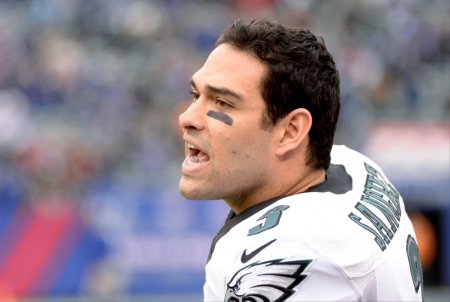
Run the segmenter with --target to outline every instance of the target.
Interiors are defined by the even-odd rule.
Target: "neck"
[[[288,196],[300,193],[315,185],[322,183],[325,179],[325,170],[322,169],[318,170],[305,169],[301,175],[290,175],[282,174],[283,176],[273,180],[269,185],[254,192],[248,196],[241,196],[240,198],[224,199],[224,200],[237,215],[246,209],[261,202],[265,201],[278,196]]]
[[[315,170],[311,172],[300,182],[297,185],[293,186],[289,193],[286,195],[292,195],[300,193],[305,191],[311,187],[319,184],[325,181],[325,174],[326,176],[325,170],[321,169],[319,170]]]

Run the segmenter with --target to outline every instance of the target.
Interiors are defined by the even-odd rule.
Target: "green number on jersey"
[[[410,234],[407,239],[406,250],[409,262],[412,279],[415,289],[416,294],[418,292],[419,288],[423,288],[423,275],[421,263],[420,261],[418,247],[416,242]],[[423,294],[423,289],[422,292]]]
[[[256,221],[259,221],[265,218],[266,219],[264,223],[265,224],[260,224],[254,227],[249,230],[248,235],[249,236],[257,234],[274,227],[279,223],[281,217],[282,211],[287,209],[290,207],[286,205],[281,205],[273,208],[267,212]]]

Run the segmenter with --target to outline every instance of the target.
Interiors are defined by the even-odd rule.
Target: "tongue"
[[[200,152],[197,156],[200,163],[201,163],[209,161],[210,158],[209,157],[206,153],[202,152]]]

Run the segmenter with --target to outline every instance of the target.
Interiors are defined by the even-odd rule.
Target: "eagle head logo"
[[[236,272],[227,285],[227,291],[224,302],[279,302],[284,301],[295,293],[295,287],[307,278],[308,274],[302,274],[305,269],[309,266],[312,260],[300,260],[283,262],[284,259],[277,259],[262,262],[258,261],[242,268]]]

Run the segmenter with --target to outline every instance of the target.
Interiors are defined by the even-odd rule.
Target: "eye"
[[[199,98],[200,96],[201,95],[193,91],[188,91],[188,92],[192,97],[193,98],[193,102],[197,101]]]
[[[217,99],[216,101],[216,105],[220,108],[227,108],[231,107],[231,105],[224,101],[223,100]]]

